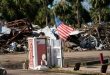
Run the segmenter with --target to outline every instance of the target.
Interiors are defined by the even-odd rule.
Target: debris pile
[[[70,37],[68,37],[68,41],[66,42],[70,42],[64,46],[68,46],[66,47],[71,49],[69,50],[80,50],[78,51],[87,50],[109,50],[110,48],[110,23],[105,23],[103,24],[97,24],[96,26],[96,24],[90,27],[86,25],[86,29],[82,28],[81,30],[84,31],[80,33],[75,35],[70,35]]]
[[[0,51],[5,51],[1,49],[5,49],[4,48],[6,49],[8,46],[9,48],[9,46],[12,42],[16,42],[21,44],[25,42],[26,42],[26,37],[30,36],[32,33],[33,28],[30,22],[28,21],[30,20],[24,19],[19,19],[21,20],[17,20],[9,22],[3,25],[0,25],[1,26],[0,29],[1,29],[0,34],[1,34],[0,37],[0,46],[1,50]]]
[[[32,36],[39,36],[37,35],[41,32],[44,32],[46,36],[51,37],[53,39],[59,39],[57,33],[56,28],[49,28],[47,25],[46,27],[42,29],[36,30],[33,28],[37,25],[32,25],[30,21],[27,19],[19,19],[21,20],[17,20],[5,23],[4,24],[0,22],[0,49],[1,47],[0,51],[4,51],[4,49],[10,48],[11,45],[11,50],[12,52],[15,48],[16,50],[16,42],[17,44],[17,48],[25,48],[26,50],[26,47],[24,43],[27,42],[26,39],[27,37]],[[68,48],[74,50],[74,49],[77,50],[87,50],[85,49],[89,50],[93,49],[100,50],[104,49],[109,50],[110,48],[110,38],[109,40],[110,34],[110,23],[103,23],[99,24],[95,24],[90,26],[88,25],[84,25],[84,28],[78,29],[74,31],[70,35],[65,43],[65,46],[68,50]]]

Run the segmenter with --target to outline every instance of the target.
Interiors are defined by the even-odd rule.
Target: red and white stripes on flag
[[[57,27],[57,31],[60,38],[60,39],[64,40],[68,39],[67,38],[70,34],[70,33],[74,31],[74,29],[73,28],[66,25],[57,17],[55,15],[55,22]]]
[[[62,40],[66,40],[67,38],[70,34],[70,33],[74,31],[73,28],[72,28],[68,26],[63,23],[61,23],[57,28],[58,34],[59,36]]]

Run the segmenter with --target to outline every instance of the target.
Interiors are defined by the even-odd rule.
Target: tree
[[[53,0],[0,0],[0,13],[2,13],[2,16],[5,20],[10,21],[18,19],[27,18],[31,20],[29,21],[33,21],[31,22],[35,23],[39,25],[43,25],[42,26],[46,24],[46,20],[43,19],[46,19],[46,16],[48,12],[48,6],[50,3],[51,5]]]
[[[106,16],[110,14],[109,3],[110,5],[110,0],[90,0],[90,2],[92,6],[91,11],[90,9],[91,16],[93,20],[93,21],[97,23],[97,22],[100,23],[102,21],[107,21],[109,19],[107,17],[109,16]]]
[[[83,23],[86,23],[90,21],[91,21],[91,16],[90,18],[89,12],[84,9],[81,3],[83,0],[63,0],[56,6],[55,11],[55,13],[61,17],[61,18],[65,20],[70,24],[74,24],[76,28],[76,23],[77,25],[77,27],[81,27],[82,22]]]
[[[70,7],[68,3],[64,2],[60,2],[60,3],[56,5],[54,11],[57,16],[61,16],[59,17],[64,21],[66,22],[64,23],[70,23],[71,25],[70,19],[72,19],[72,17],[75,18],[73,17],[74,13],[73,15],[71,9],[72,11],[72,9],[71,5]],[[74,18],[72,23],[75,23]]]

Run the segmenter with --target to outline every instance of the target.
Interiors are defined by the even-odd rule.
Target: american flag
[[[73,28],[70,27],[66,25],[57,17],[55,17],[55,22],[57,27],[57,31],[59,36],[62,40],[66,40],[67,38],[70,34],[70,33],[74,31]]]

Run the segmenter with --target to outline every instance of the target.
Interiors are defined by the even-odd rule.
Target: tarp
[[[56,38],[49,27],[47,25],[45,28],[41,29],[38,30],[37,33],[44,32],[46,36],[50,37],[50,39],[56,39]]]
[[[5,27],[7,26],[0,26],[0,34],[4,35],[2,34],[10,34],[11,30],[12,29]],[[0,35],[0,36],[1,36],[1,35]]]

